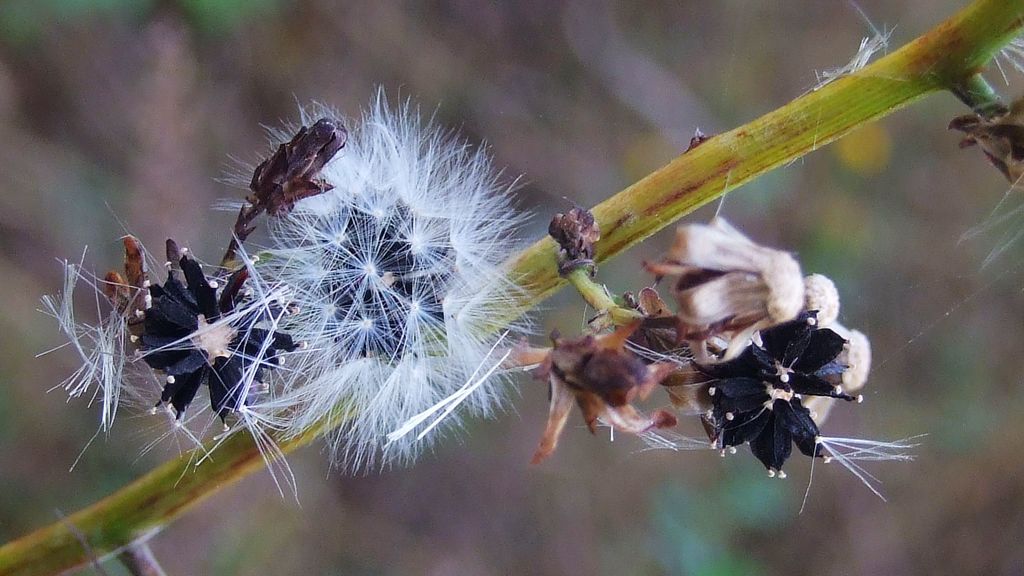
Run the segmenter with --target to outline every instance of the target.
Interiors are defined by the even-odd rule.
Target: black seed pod
[[[209,387],[212,409],[223,419],[233,411],[250,402],[255,392],[246,389],[245,382],[259,383],[266,367],[279,364],[281,351],[291,352],[298,347],[289,335],[255,327],[260,318],[252,314],[236,314],[236,307],[240,301],[239,290],[244,283],[246,271],[242,269],[230,278],[218,299],[217,284],[207,279],[200,265],[186,254],[180,254],[173,241],[168,241],[169,259],[176,258],[185,282],[181,281],[176,270],[171,270],[164,285],[151,285],[152,306],[146,310],[141,345],[144,360],[150,367],[167,373],[166,381],[159,404],[168,403],[174,408],[179,420],[203,384]]]
[[[781,472],[783,464],[791,455],[793,442],[807,456],[821,456],[821,449],[817,444],[818,428],[801,399],[802,395],[825,396],[847,400],[856,400],[828,381],[828,377],[840,374],[847,369],[837,359],[847,341],[830,329],[817,328],[816,311],[803,313],[794,320],[761,332],[761,345],[753,344],[738,357],[728,362],[698,366],[699,370],[712,379],[709,383],[713,407],[703,418],[714,443],[721,448],[736,446],[749,442],[753,453],[772,473]]]

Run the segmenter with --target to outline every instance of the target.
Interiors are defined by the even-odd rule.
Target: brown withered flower
[[[708,225],[686,225],[678,228],[675,242],[662,262],[645,264],[655,275],[672,277],[671,291],[678,305],[677,316],[678,339],[689,344],[695,358],[703,362],[715,360],[719,348],[725,347],[724,358],[729,359],[742,352],[754,332],[795,318],[804,305],[804,283],[799,264],[789,253],[758,245],[747,238],[722,219],[718,217]],[[725,339],[720,347],[713,342],[717,338]]]
[[[151,297],[149,291],[150,283],[146,269],[144,253],[141,245],[135,237],[128,235],[122,239],[125,252],[124,263],[124,274],[114,270],[107,272],[103,280],[103,292],[117,312],[125,317],[127,326],[133,335],[141,334],[140,326],[144,318],[144,311],[151,306]]]
[[[258,165],[254,172],[250,185],[251,194],[240,210],[233,229],[233,238],[222,260],[222,266],[226,267],[232,263],[240,245],[254,230],[253,222],[259,214],[265,212],[271,216],[279,216],[289,213],[298,201],[330,190],[334,187],[320,176],[320,171],[344,146],[348,138],[348,131],[336,121],[328,118],[321,118],[310,127],[302,126],[289,142],[282,143],[271,156]]]
[[[960,142],[961,149],[977,145],[984,153],[992,165],[998,169],[1011,184],[1016,184],[1024,174],[1024,98],[1014,101],[1005,113],[989,117],[976,114],[970,114],[957,117],[950,122],[949,128],[966,134]]]
[[[656,410],[650,415],[643,414],[633,406],[632,402],[645,399],[677,366],[669,363],[648,364],[625,348],[626,341],[640,324],[634,323],[607,334],[598,336],[588,335],[574,339],[561,338],[553,334],[553,347],[549,349],[521,348],[517,354],[519,364],[536,363],[540,365],[532,372],[537,379],[548,381],[550,388],[550,406],[548,422],[540,444],[532,459],[533,465],[541,462],[553,453],[570,414],[574,400],[579,407],[591,432],[596,432],[599,420],[619,431],[640,434],[653,429],[670,427],[676,424],[676,417],[666,410]]]
[[[685,352],[685,348],[681,348],[677,334],[677,324],[675,314],[664,301],[655,289],[650,287],[645,287],[634,296],[627,294],[625,298],[628,304],[643,315],[640,325],[637,329],[629,338],[629,342],[633,344],[638,353],[652,361],[663,360],[667,356],[678,358]]]
[[[559,272],[564,275],[581,266],[589,266],[592,276],[594,271],[595,244],[600,238],[600,230],[592,213],[585,209],[576,207],[564,214],[560,213],[555,215],[549,225],[548,233],[560,247],[559,256]]]

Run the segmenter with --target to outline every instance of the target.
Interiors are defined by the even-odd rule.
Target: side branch
[[[981,87],[974,75],[1008,42],[1019,33],[1024,17],[1024,0],[977,0],[953,17],[897,51],[852,74],[840,77],[745,125],[710,138],[653,173],[592,209],[603,235],[596,245],[598,262],[610,259],[703,205],[773,169],[789,163],[878,118],[895,111],[932,92],[944,89],[960,94],[964,86]],[[526,287],[520,310],[509,311],[510,318],[530,308],[565,285],[566,280],[559,277],[554,241],[545,237],[517,256],[511,264],[512,277]]]

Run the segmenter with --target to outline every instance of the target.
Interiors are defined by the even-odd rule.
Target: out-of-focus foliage
[[[156,0],[6,0],[0,12],[0,32],[5,40],[16,44],[29,45],[40,40],[51,28],[54,22],[73,24],[77,21],[99,17],[125,18],[138,23],[159,9],[179,10],[196,28],[209,33],[228,32],[237,27],[245,25],[250,18],[272,14],[279,4],[279,0],[178,0],[163,2]]]

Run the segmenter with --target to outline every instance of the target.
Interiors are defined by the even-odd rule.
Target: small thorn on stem
[[[166,576],[166,572],[162,568],[148,545],[145,541],[139,541],[131,544],[118,553],[118,558],[132,576]]]

